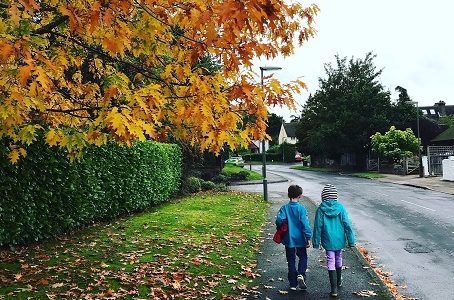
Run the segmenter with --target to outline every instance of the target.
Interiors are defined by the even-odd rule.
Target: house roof
[[[431,106],[422,106],[418,108],[422,111],[423,115],[429,118],[434,118],[436,119],[441,116],[450,116],[454,115],[454,105],[445,105],[445,101],[440,101]]]
[[[432,142],[445,141],[450,140],[454,140],[454,127],[451,127],[447,129],[430,141]]]
[[[251,141],[248,146],[248,149],[252,150],[255,149],[259,149],[259,147],[252,141]]]
[[[290,123],[283,123],[284,128],[288,137],[296,137],[296,132],[297,122],[292,122]]]

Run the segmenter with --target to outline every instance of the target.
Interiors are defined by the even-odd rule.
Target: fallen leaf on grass
[[[41,279],[36,283],[39,285],[48,285],[49,283],[49,281],[47,279],[43,278]]]
[[[57,288],[65,286],[64,285],[64,283],[56,283],[54,284],[53,285],[52,283],[51,288]]]
[[[353,292],[353,294],[361,297],[368,297],[377,296],[377,295],[374,291],[370,290],[364,290],[357,292]]]

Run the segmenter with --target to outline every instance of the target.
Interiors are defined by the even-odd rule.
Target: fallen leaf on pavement
[[[357,292],[353,292],[353,294],[361,297],[368,297],[377,296],[377,295],[374,291],[370,290],[364,290]]]

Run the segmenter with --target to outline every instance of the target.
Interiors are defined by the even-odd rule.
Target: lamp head
[[[282,69],[282,67],[272,66],[267,66],[263,67],[260,67],[260,70],[265,71],[280,70]]]

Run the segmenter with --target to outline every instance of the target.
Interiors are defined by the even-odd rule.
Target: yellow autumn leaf
[[[8,159],[9,159],[11,163],[15,164],[17,163],[19,159],[20,153],[17,149],[13,149],[13,151],[12,149],[8,155]]]
[[[58,144],[59,140],[59,136],[54,129],[52,129],[48,131],[46,135],[46,143],[50,145],[51,146],[56,146]]]

